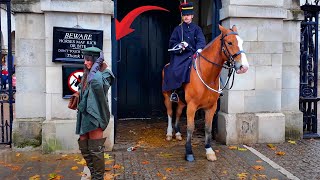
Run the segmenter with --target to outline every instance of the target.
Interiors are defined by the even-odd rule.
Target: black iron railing
[[[0,25],[1,35],[3,32],[1,25],[2,18],[6,19],[7,28],[6,30],[8,36],[3,38],[7,38],[8,44],[6,52],[5,53],[0,45],[0,54],[1,59],[0,68],[1,71],[0,76],[1,83],[0,90],[0,129],[0,144],[7,144],[11,146],[12,140],[12,135],[13,113],[13,103],[15,102],[14,98],[14,94],[15,90],[13,89],[12,82],[12,77],[14,69],[12,51],[11,27],[11,0],[0,0],[0,4],[2,9],[6,10],[6,13],[1,13],[0,20]],[[0,44],[5,44],[2,43],[3,39],[2,40],[0,35]],[[1,61],[6,60],[6,64]]]
[[[318,88],[318,32],[319,16],[320,6],[318,6],[318,0],[309,3],[307,0],[305,4],[301,8],[304,12],[304,19],[301,23],[301,31],[300,54],[300,89],[299,108],[303,113],[303,120],[304,138],[315,138],[320,136],[317,133],[317,102],[320,100],[317,94]]]

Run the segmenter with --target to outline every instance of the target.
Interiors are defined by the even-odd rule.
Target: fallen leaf
[[[114,178],[113,174],[107,172],[107,173],[104,174],[104,180],[110,180],[114,179]]]
[[[142,161],[144,162],[140,162],[145,165],[150,164],[150,162],[148,161]]]
[[[20,157],[21,153],[16,153],[16,157]]]
[[[113,164],[114,160],[109,160],[105,161],[105,164],[108,165]]]
[[[29,177],[29,180],[40,180],[40,175],[35,175],[31,177]]]
[[[109,159],[113,157],[108,154],[104,153],[104,159]]]
[[[264,161],[259,160],[255,161],[258,163],[262,163]]]
[[[267,144],[267,145],[270,149],[275,150],[276,148],[276,146],[272,144]]]
[[[227,174],[227,171],[225,170],[221,173],[226,174]]]
[[[81,161],[77,162],[77,164],[84,165],[86,165],[86,162],[83,158]]]
[[[60,180],[64,177],[55,173],[50,173],[49,176],[49,180]]]
[[[137,175],[139,173],[135,171],[131,174],[133,175]]]
[[[237,148],[237,146],[229,146],[228,148],[231,150],[236,150]]]
[[[183,167],[179,167],[178,171],[179,170],[180,171],[184,171],[186,169]]]
[[[173,157],[173,154],[164,153],[160,153],[160,156],[165,158],[169,158]]]
[[[296,141],[288,140],[288,143],[292,144],[296,144]]]
[[[58,176],[57,175],[56,173],[50,173],[49,175],[49,179],[53,179]]]
[[[111,168],[105,168],[105,171],[111,171],[113,169]]]
[[[121,167],[121,165],[117,164],[112,167],[115,169],[120,169]]]
[[[27,170],[29,170],[33,169],[33,167],[28,167]]]
[[[57,175],[56,178],[52,179],[55,180],[59,180],[63,179],[63,176],[59,175]]]
[[[163,177],[164,175],[159,172],[157,174],[158,177]]]
[[[242,180],[247,178],[247,174],[249,173],[239,173],[241,174],[237,174],[238,178]]]
[[[65,154],[61,156],[64,157],[64,158],[68,156],[69,155]]]
[[[265,178],[268,177],[264,174],[259,174],[259,177]]]
[[[277,178],[273,178],[270,180],[279,180]]]
[[[260,165],[256,165],[252,167],[256,170],[264,170],[264,167]]]
[[[78,170],[79,169],[78,166],[75,166],[71,167],[71,170]]]
[[[247,151],[247,149],[246,148],[242,148],[238,147],[237,149],[240,151]]]
[[[173,171],[173,168],[167,168],[165,169],[168,173],[169,172]]]
[[[286,155],[285,154],[285,152],[281,151],[276,152],[276,154],[280,156]]]
[[[17,171],[21,169],[21,167],[19,166],[12,166],[12,164],[9,168],[14,171]]]

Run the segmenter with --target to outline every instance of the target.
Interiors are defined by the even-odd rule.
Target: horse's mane
[[[211,44],[221,35],[219,35],[212,40],[205,46],[203,50],[211,46]]]

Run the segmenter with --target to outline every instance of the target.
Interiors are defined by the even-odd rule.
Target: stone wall
[[[299,9],[299,6],[295,6],[295,1],[291,2],[286,0],[278,1],[264,1],[244,0],[240,1],[232,0],[225,0],[220,12],[222,23],[225,27],[237,26],[240,37],[244,40],[244,46],[250,66],[248,72],[242,75],[236,75],[235,82],[233,88],[224,92],[222,99],[221,112],[219,118],[219,128],[222,126],[219,130],[218,136],[221,141],[230,144],[234,143],[281,142],[285,141],[285,129],[287,129],[287,121],[293,120],[286,117],[292,117],[286,113],[298,115],[293,123],[299,130],[300,134],[302,131],[302,126],[297,122],[302,122],[302,117],[298,109],[299,75],[299,51],[300,19],[293,16],[291,12],[293,8]],[[226,72],[222,72],[225,80]],[[232,128],[234,132],[226,130]],[[241,135],[237,134],[242,131]],[[297,136],[301,137],[302,133]]]

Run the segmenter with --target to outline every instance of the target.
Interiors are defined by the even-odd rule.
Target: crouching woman
[[[82,50],[84,57],[84,73],[80,84],[78,93],[79,95],[79,102],[77,108],[78,112],[77,113],[76,134],[80,135],[78,142],[81,153],[86,162],[91,174],[91,178],[94,180],[99,180],[104,178],[105,167],[104,156],[104,145],[106,138],[103,137],[103,132],[106,128],[109,122],[110,114],[108,103],[108,91],[114,79],[113,73],[109,70],[104,62],[103,53],[99,48],[94,47],[90,47]]]

